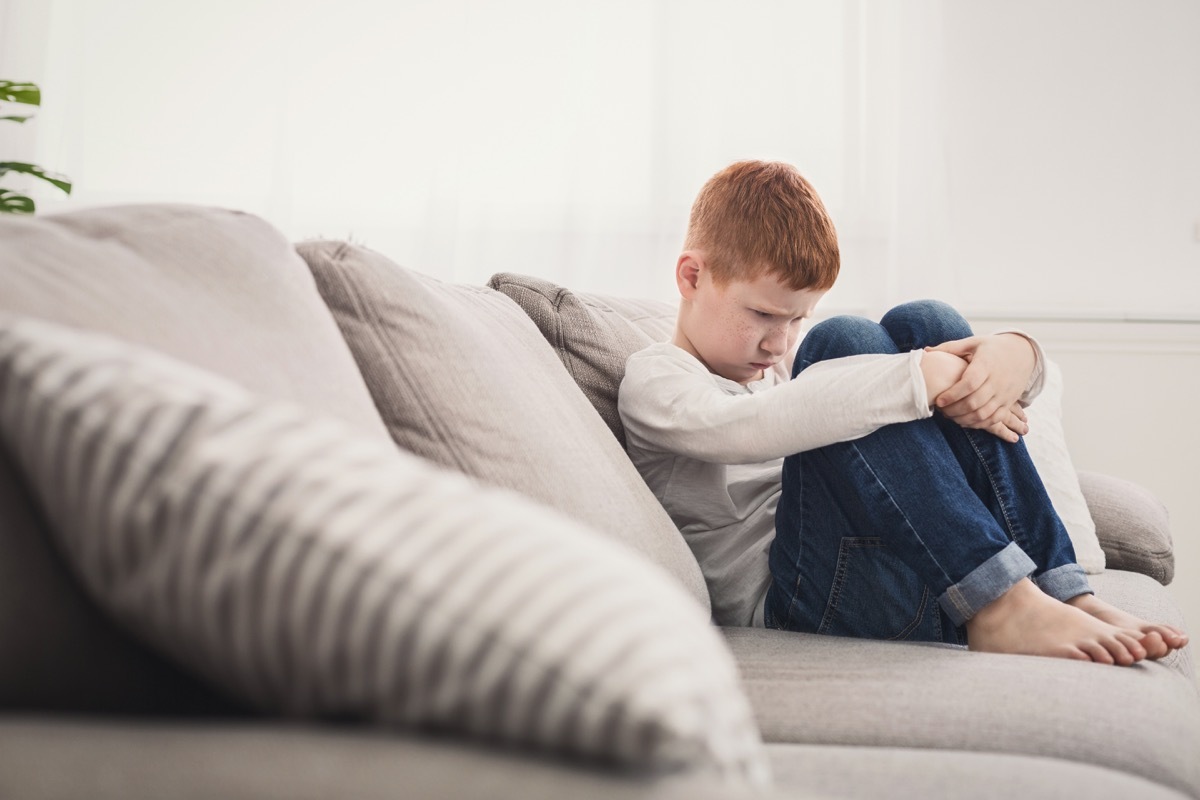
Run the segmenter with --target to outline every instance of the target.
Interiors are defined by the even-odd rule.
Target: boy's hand
[[[969,363],[958,382],[937,396],[934,404],[945,415],[964,427],[987,429],[998,435],[1001,426],[1009,433],[1025,433],[1028,429],[1024,415],[1017,402],[1025,390],[1036,363],[1033,347],[1025,337],[1018,334],[1000,334],[988,336],[975,336],[945,343],[933,348],[925,348],[929,352],[944,352],[959,356]],[[1001,437],[1015,442],[1011,435]]]

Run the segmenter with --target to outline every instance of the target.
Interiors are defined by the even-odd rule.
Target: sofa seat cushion
[[[1195,682],[1166,664],[1146,663],[1126,668],[1061,659],[979,653],[944,645],[884,642],[755,629],[730,628],[725,631],[767,742],[885,747],[912,747],[1042,756],[1086,763],[1130,773],[1190,794],[1200,795],[1200,702]],[[1145,576],[1134,576],[1149,588],[1160,587]],[[1109,570],[1104,577],[1120,581],[1119,572]]]
[[[208,682],[266,713],[305,718],[355,719],[393,728],[433,729],[502,744],[552,751],[647,773],[692,769],[733,781],[757,783],[767,778],[761,742],[728,649],[704,612],[666,572],[606,537],[513,492],[494,489],[399,450],[392,442],[362,435],[344,421],[259,397],[218,376],[113,338],[0,314],[0,437],[37,498],[61,551],[92,599],[126,629]]]
[[[1185,800],[1188,795],[1141,777],[1099,766],[1036,756],[898,747],[858,747],[815,745],[771,744],[768,751],[779,790],[795,797],[819,797],[831,800],[928,800],[932,798],[960,798],[967,800],[1057,800],[1065,798],[1085,798],[1097,800]]]
[[[1083,796],[1092,800],[1183,800],[1186,795],[1140,777],[1097,766],[1042,757],[927,749],[771,744],[766,748],[777,781],[773,791],[747,791],[688,774],[656,778],[632,777],[530,754],[497,752],[448,740],[378,732],[345,726],[181,720],[146,721],[0,716],[0,796],[42,800],[126,800],[130,798],[297,800],[422,798],[426,800],[733,800],[848,800],[958,798],[965,800],[1058,800]]]
[[[395,441],[409,451],[492,484],[520,492],[611,535],[671,572],[707,611],[710,603],[703,577],[682,536],[529,318],[507,296],[486,287],[449,284],[402,267],[377,252],[343,242],[304,242],[296,247],[311,268],[323,297],[336,318]]]
[[[295,402],[342,419],[364,434],[384,440],[387,435],[354,362],[307,269],[285,237],[260,218],[234,211],[179,205],[106,207],[33,217],[0,216],[0,310],[95,330],[151,347],[223,375],[272,398]],[[229,708],[119,631],[85,601],[54,550],[43,523],[4,453],[0,453],[0,657],[0,707],[182,712],[212,705]]]

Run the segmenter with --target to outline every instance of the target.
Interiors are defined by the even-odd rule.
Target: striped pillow
[[[94,600],[128,629],[211,682],[261,709],[299,716],[351,716],[389,725],[440,729],[653,771],[693,768],[753,782],[766,780],[763,748],[729,652],[696,603],[660,568],[595,532],[511,492],[489,488],[359,434],[342,421],[263,401],[216,376],[117,341],[28,319],[0,315],[0,444],[12,453],[51,521],[60,548]]]

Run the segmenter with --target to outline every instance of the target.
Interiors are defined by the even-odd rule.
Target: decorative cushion
[[[387,434],[353,360],[307,269],[286,237],[258,217],[230,210],[182,205],[159,204],[105,207],[31,217],[0,216],[0,310],[109,333],[225,375],[267,397],[290,401],[342,418],[363,432],[387,442]],[[191,713],[216,701],[210,692],[189,691],[180,671],[118,631],[82,597],[53,549],[46,527],[0,451],[0,683],[0,707],[121,712]]]
[[[666,573],[617,543],[514,493],[492,489],[358,433],[341,420],[266,401],[209,373],[105,337],[0,315],[0,435],[46,512],[58,544],[92,598],[124,626],[198,675],[263,710],[304,717],[364,718],[388,725],[431,727],[656,771],[690,768],[760,783],[766,778],[764,752],[729,652],[701,609]]]
[[[1089,573],[1102,573],[1105,567],[1105,554],[1100,545],[1092,517],[1080,484],[1080,478],[1071,458],[1066,442],[1062,419],[1063,378],[1061,368],[1053,360],[1048,360],[1042,392],[1026,410],[1031,430],[1024,438],[1028,450],[1054,506],[1068,533],[1075,551],[1077,562]]]
[[[512,298],[536,323],[571,374],[581,380],[580,386],[622,444],[626,441],[616,410],[617,393],[629,355],[651,343],[671,339],[676,311],[670,304],[661,301],[631,300],[599,295],[576,293],[546,280],[509,273],[498,273],[491,278],[488,284]],[[1028,410],[1032,429],[1025,442],[1076,550],[1078,562],[1087,572],[1096,573],[1104,569],[1104,554],[1099,545],[1093,523],[1065,442],[1061,418],[1062,378],[1060,369],[1051,361],[1044,390]]]
[[[544,337],[552,346],[565,367],[621,444],[625,447],[625,435],[617,409],[618,388],[629,356],[653,343],[670,339],[674,328],[675,311],[665,303],[579,294],[546,280],[509,273],[498,273],[491,278],[488,285],[512,298],[535,323]]]
[[[487,287],[447,284],[399,266],[380,254],[345,242],[300,243],[296,249],[309,264],[322,295],[337,320],[394,440],[405,449],[494,485],[519,491],[628,544],[671,572],[709,610],[709,596],[697,563],[675,526],[528,317],[506,296]]]
[[[1175,570],[1175,561],[1168,509],[1150,491],[1135,483],[1118,477],[1087,471],[1079,471],[1079,483],[1095,523],[1097,537],[1105,554],[1106,568],[1133,571],[1153,578],[1165,586],[1172,582]]]

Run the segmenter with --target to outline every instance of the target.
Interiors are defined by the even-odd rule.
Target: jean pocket
[[[846,537],[841,540],[834,577],[818,632],[822,634],[875,639],[941,641],[941,623],[939,611],[934,595],[915,572],[890,551],[882,539],[875,537]]]

